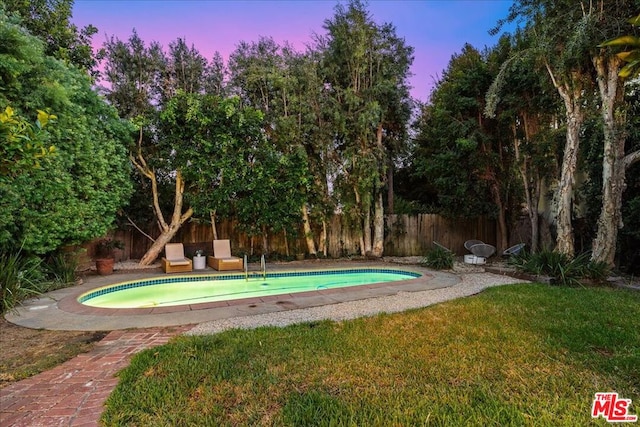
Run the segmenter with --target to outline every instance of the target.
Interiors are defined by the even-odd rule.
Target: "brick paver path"
[[[112,331],[89,352],[80,355],[50,370],[0,389],[0,426],[98,426],[104,403],[118,382],[116,373],[128,365],[132,355],[144,349],[164,344],[172,337],[189,330],[193,326],[179,326],[175,327],[117,331]]]

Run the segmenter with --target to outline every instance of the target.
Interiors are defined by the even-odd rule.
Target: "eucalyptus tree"
[[[99,55],[104,70],[101,78],[109,84],[109,88],[103,88],[106,98],[118,111],[123,118],[134,119],[142,123],[150,121],[156,111],[156,106],[160,104],[161,96],[161,85],[162,73],[166,64],[165,58],[160,44],[154,41],[147,47],[134,28],[131,35],[127,41],[122,41],[115,37],[112,37],[104,43]],[[140,127],[141,135],[144,127]]]
[[[0,249],[5,250],[21,247],[29,253],[46,254],[64,245],[81,243],[103,235],[112,227],[118,210],[127,202],[131,187],[125,146],[131,127],[117,116],[117,112],[92,90],[90,77],[76,68],[45,54],[43,44],[0,11],[0,58],[0,106],[8,117],[9,133],[2,125],[3,150],[14,146],[11,135],[17,132],[20,139],[35,148],[54,152],[46,161],[36,159],[31,167],[10,168],[13,173],[0,179]],[[47,111],[57,117],[55,123],[48,125],[44,134],[37,135],[19,123],[44,123],[47,113],[37,113],[36,108]],[[11,116],[20,117],[17,129],[11,130]],[[12,166],[20,165],[20,161],[12,155]],[[20,156],[31,153],[28,145],[21,152]],[[14,110],[14,114],[8,114],[7,106]],[[36,139],[32,142],[25,141],[25,137]]]
[[[510,9],[509,17],[499,23],[497,29],[506,21],[526,20],[525,30],[531,39],[530,53],[536,58],[542,70],[546,71],[564,104],[566,132],[566,137],[559,179],[554,202],[557,206],[556,211],[556,247],[558,251],[573,256],[575,251],[572,220],[574,191],[580,141],[580,131],[585,119],[586,96],[593,91],[593,76],[588,54],[589,42],[585,34],[584,18],[589,5],[572,0],[516,0]]]
[[[554,88],[550,87],[551,83],[536,71],[535,60],[532,56],[524,54],[529,48],[530,41],[522,31],[517,31],[513,36],[503,35],[494,50],[504,50],[502,56],[494,59],[502,62],[496,77],[486,94],[485,115],[502,122],[511,130],[513,153],[518,174],[522,182],[525,203],[531,226],[530,250],[535,253],[539,248],[540,240],[540,223],[539,206],[543,188],[553,185],[552,177],[557,176],[558,162],[555,154],[558,143],[559,130],[554,126],[560,107],[553,95]]]
[[[327,256],[328,252],[327,240],[328,230],[327,220],[335,213],[336,200],[331,193],[331,178],[334,174],[336,153],[334,148],[331,122],[332,102],[330,94],[326,89],[322,71],[322,52],[315,49],[308,49],[304,54],[288,55],[286,60],[289,70],[289,75],[292,76],[290,90],[293,96],[295,113],[290,121],[299,144],[305,149],[309,178],[308,190],[301,210],[304,233],[308,254],[316,255],[316,247],[311,223],[321,224],[318,241],[317,250]]]
[[[622,216],[622,203],[625,186],[625,174],[629,167],[640,160],[640,150],[625,152],[627,136],[627,111],[629,107],[624,95],[624,79],[632,74],[634,60],[633,53],[618,55],[606,46],[597,46],[598,40],[609,39],[620,36],[621,29],[632,14],[637,13],[640,3],[636,0],[626,0],[608,1],[600,0],[591,6],[582,21],[588,27],[592,48],[589,53],[597,76],[597,82],[601,101],[600,110],[603,122],[604,139],[602,173],[602,207],[598,222],[597,234],[593,242],[592,259],[613,266],[616,253],[618,230],[623,227]],[[640,44],[639,39],[630,37],[629,44],[636,43],[636,49]],[[640,59],[640,55],[636,52],[636,66]],[[629,60],[629,66],[624,64]]]
[[[225,96],[227,92],[225,80],[226,72],[224,61],[220,53],[216,51],[211,59],[205,69],[203,86],[204,84],[204,93],[221,96]]]
[[[333,18],[325,20],[326,37],[320,40],[319,47],[323,53],[324,73],[328,89],[334,105],[332,123],[334,127],[336,150],[341,157],[336,183],[341,184],[345,198],[341,201],[353,214],[359,225],[362,254],[370,254],[377,257],[382,256],[384,248],[384,220],[383,189],[386,183],[389,154],[385,140],[391,130],[407,126],[408,120],[406,113],[409,100],[407,80],[413,59],[413,48],[406,45],[404,40],[396,35],[394,27],[390,24],[375,24],[362,1],[351,1],[347,5],[337,4]]]
[[[184,38],[179,38],[169,44],[168,52],[164,56],[164,67],[161,68],[160,83],[161,98],[160,103],[163,104],[173,97],[177,91],[181,90],[187,93],[200,93],[204,92],[205,86],[205,78],[207,71],[207,61],[193,45],[189,48]]]

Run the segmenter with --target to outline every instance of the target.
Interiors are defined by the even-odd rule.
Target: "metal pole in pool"
[[[263,280],[266,280],[266,263],[264,254],[262,254],[261,259],[261,267],[263,274]]]
[[[248,267],[247,256],[245,253],[244,258],[244,264],[245,276],[245,280],[248,281]]]

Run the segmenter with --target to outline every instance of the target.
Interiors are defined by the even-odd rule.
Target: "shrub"
[[[24,299],[38,295],[46,289],[48,285],[45,278],[45,271],[41,258],[26,256],[20,251],[16,253],[0,253],[0,312],[3,313],[12,310]]]
[[[586,252],[572,258],[562,253],[555,251],[544,250],[534,254],[530,254],[525,252],[511,258],[509,263],[519,270],[531,274],[548,276],[552,279],[552,283],[571,286],[580,285],[584,279],[590,279],[599,282],[605,280],[609,273],[610,269],[605,263],[590,261],[590,253]]]
[[[453,269],[454,258],[454,254],[444,248],[436,247],[428,252],[421,262],[422,265],[438,270],[449,269]]]
[[[56,288],[64,287],[75,283],[77,276],[77,270],[79,263],[78,253],[74,253],[56,252],[49,257],[46,264],[48,276],[54,283],[51,285]],[[46,290],[52,290],[51,286]]]

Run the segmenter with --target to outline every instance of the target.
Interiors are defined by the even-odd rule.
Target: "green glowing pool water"
[[[412,279],[421,276],[417,273],[399,270],[379,269],[353,269],[349,270],[315,271],[290,273],[272,273],[267,275],[266,279],[260,274],[250,274],[247,281],[243,275],[212,276],[192,276],[142,280],[133,282],[128,282],[97,289],[81,295],[78,299],[83,304],[95,307],[110,308],[147,308],[193,304],[295,293]]]

